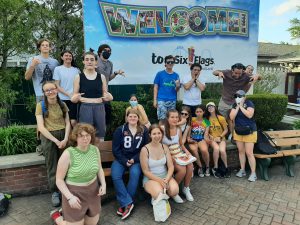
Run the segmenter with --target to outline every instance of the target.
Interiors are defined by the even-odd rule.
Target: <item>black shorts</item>
[[[69,100],[63,100],[64,104],[65,102],[69,110],[69,116],[70,120],[76,120],[78,119],[77,114],[78,116],[78,104],[76,103],[74,103]]]

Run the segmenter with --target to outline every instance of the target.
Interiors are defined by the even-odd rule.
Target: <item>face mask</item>
[[[238,104],[242,101],[244,97],[239,97],[235,98],[236,105],[237,104]]]
[[[104,59],[108,59],[110,57],[111,53],[107,51],[103,51],[102,54],[102,55]]]
[[[129,102],[132,108],[133,107],[134,107],[138,105],[138,102],[136,101],[129,101]]]

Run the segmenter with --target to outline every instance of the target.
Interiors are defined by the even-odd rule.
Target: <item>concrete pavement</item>
[[[195,177],[192,182],[191,191],[195,199],[195,202],[186,202],[183,204],[177,204],[171,201],[172,213],[170,217],[165,224],[182,224],[229,225],[240,224],[244,225],[249,224],[284,224],[288,225],[293,224],[300,224],[300,162],[296,162],[295,169],[295,177],[289,177],[285,175],[285,171],[283,165],[276,165],[270,168],[270,181],[267,182],[259,179],[256,183],[249,183],[246,178],[236,178],[234,172],[232,172],[232,178],[226,179],[217,179],[213,177],[205,178]],[[50,194],[37,195],[39,196],[21,197],[12,199],[8,215],[0,219],[0,225],[48,225],[53,223],[49,217],[49,213],[52,209],[50,202]],[[99,224],[105,225],[118,224],[158,224],[154,221],[152,207],[148,200],[137,203],[132,215],[123,222],[115,213],[118,206],[116,201],[113,200],[102,204],[102,210]]]

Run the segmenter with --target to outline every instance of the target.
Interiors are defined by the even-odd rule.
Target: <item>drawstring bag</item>
[[[168,202],[169,197],[166,193],[166,189],[164,189],[163,193],[160,193],[157,198],[152,202],[154,215],[155,221],[160,222],[164,222],[167,220],[171,213],[171,209],[169,201]]]

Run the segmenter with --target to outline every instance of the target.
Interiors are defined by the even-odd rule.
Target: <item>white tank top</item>
[[[164,156],[160,159],[159,160],[155,160],[150,157],[150,153],[147,147],[145,146],[148,152],[148,166],[151,173],[155,175],[159,175],[167,173],[166,162],[167,162],[165,152],[164,152]],[[163,147],[163,151],[166,151],[164,149]]]
[[[169,146],[175,144],[179,144],[179,132],[181,132],[181,130],[177,128],[177,134],[175,136],[171,136],[171,140],[169,139],[164,135],[162,141],[162,143],[167,145]]]

